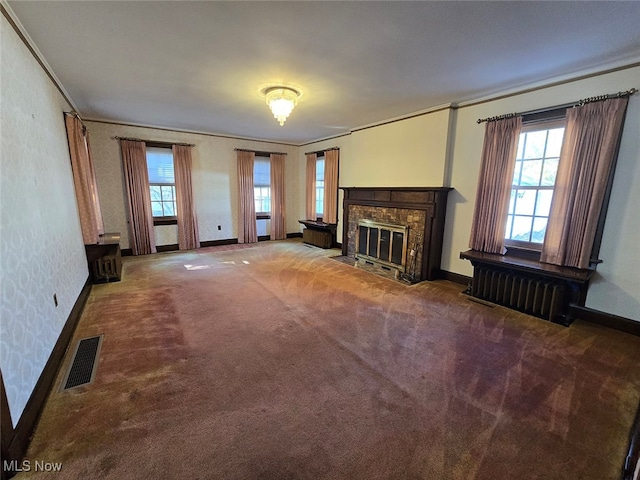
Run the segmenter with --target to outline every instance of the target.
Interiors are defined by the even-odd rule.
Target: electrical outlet
[[[221,229],[221,225],[218,225],[217,228],[220,232]]]
[[[54,292],[53,299],[55,307],[58,307],[58,303],[57,294],[55,293]]]

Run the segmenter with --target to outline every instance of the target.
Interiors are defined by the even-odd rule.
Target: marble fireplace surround
[[[443,187],[341,187],[344,192],[343,211],[343,231],[342,254],[355,259],[358,224],[360,220],[369,220],[379,223],[408,226],[408,251],[416,248],[415,280],[420,281],[440,278],[440,264],[446,207],[448,192],[453,188]],[[411,259],[406,258],[408,267]]]

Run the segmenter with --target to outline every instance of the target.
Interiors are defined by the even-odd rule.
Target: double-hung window
[[[270,170],[270,159],[267,157],[258,157],[256,156],[254,160],[254,198],[256,215],[259,217],[266,217],[267,219],[271,212],[271,193]]]
[[[535,250],[541,250],[547,226],[564,132],[564,119],[556,119],[527,125],[523,124],[519,139],[505,232],[505,245],[513,247],[520,247]]]
[[[146,152],[151,201],[152,213],[154,220],[176,220],[176,200],[173,154],[171,148],[151,147],[147,147]]]
[[[324,187],[325,157],[318,157],[316,160],[316,180],[315,184],[316,194],[316,214],[317,218],[323,218],[324,210],[324,195],[325,191]]]
[[[269,231],[269,223],[271,216],[271,184],[270,180],[271,166],[269,157],[257,156],[254,159],[254,200],[256,216],[256,224],[258,239],[261,240],[268,239]]]

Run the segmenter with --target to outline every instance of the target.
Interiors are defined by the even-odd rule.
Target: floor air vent
[[[70,389],[82,385],[88,384],[92,382],[95,375],[99,353],[102,341],[102,335],[98,336],[81,339],[76,346],[72,361],[63,383],[63,390]]]

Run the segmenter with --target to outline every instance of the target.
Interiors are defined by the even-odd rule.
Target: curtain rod
[[[336,146],[337,147],[332,147],[322,150],[317,151],[305,152],[305,155],[315,153],[317,154],[324,153],[327,151],[335,150],[339,150],[340,148]]]
[[[635,87],[631,89],[612,94],[607,94],[599,96],[591,97],[574,102],[561,105],[523,112],[524,113],[511,113],[477,120],[478,124],[485,122],[490,122],[518,116],[522,116],[545,112],[562,108],[570,108],[582,106],[591,103],[609,99],[626,97],[634,94],[638,91]]]
[[[83,120],[79,114],[79,113],[74,110],[69,112],[64,112],[65,115],[69,115],[76,118],[80,121],[82,125],[85,129],[87,128]]]
[[[238,151],[249,152],[257,154],[259,154],[262,156],[274,154],[277,155],[287,155],[287,153],[285,152],[274,152],[260,151],[248,149],[236,148],[233,150]]]
[[[115,136],[111,139],[118,140],[125,140],[130,141],[143,142],[153,144],[160,144],[169,146],[172,145],[176,145],[193,147],[197,146],[195,144],[176,142],[159,141],[153,140],[148,140],[136,138],[126,137]]]

